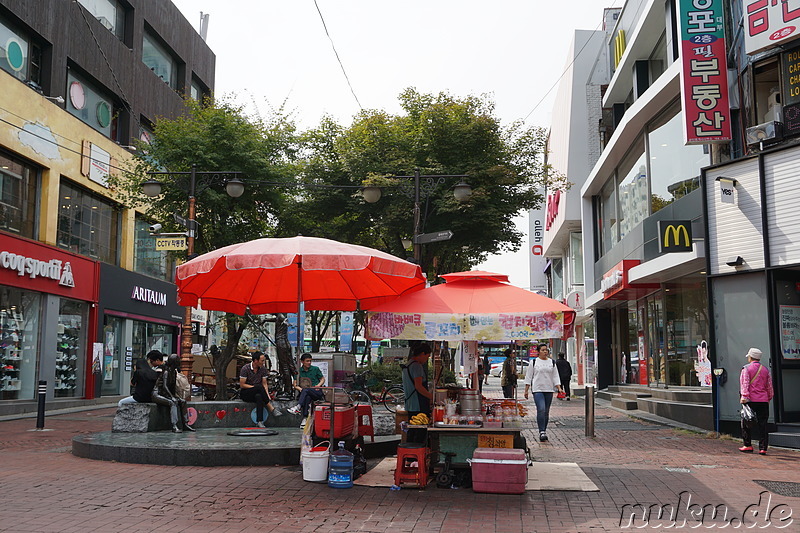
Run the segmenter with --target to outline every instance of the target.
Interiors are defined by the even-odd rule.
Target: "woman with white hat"
[[[769,370],[761,364],[762,351],[756,348],[750,348],[746,356],[748,363],[743,366],[740,377],[740,403],[748,405],[752,408],[756,415],[759,432],[759,455],[767,455],[768,440],[767,425],[769,414],[769,402],[774,396],[771,376]],[[738,449],[742,452],[752,453],[751,429],[743,421],[742,430],[743,446]]]

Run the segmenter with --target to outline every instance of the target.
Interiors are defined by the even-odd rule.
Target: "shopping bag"
[[[740,413],[743,425],[747,427],[752,427],[756,424],[757,418],[755,413],[751,407],[747,404],[742,404]]]

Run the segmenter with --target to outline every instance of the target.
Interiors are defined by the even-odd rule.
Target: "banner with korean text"
[[[728,90],[726,52],[723,18],[723,0],[680,0],[681,58],[682,62],[681,81],[685,144],[702,144],[718,142],[727,142],[731,140],[730,108]]]
[[[470,340],[480,341],[491,340],[535,340],[551,338],[562,338],[564,331],[564,312],[554,312],[519,314],[468,314],[408,313],[385,313],[368,313],[367,338],[374,339],[441,340],[453,341]]]
[[[786,44],[790,41],[800,38],[800,0],[742,0],[745,19],[744,28],[745,50],[748,55],[753,55],[767,49]]]

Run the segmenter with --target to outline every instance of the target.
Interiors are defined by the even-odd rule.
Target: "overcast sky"
[[[263,111],[284,106],[301,129],[314,127],[325,113],[334,117],[340,124],[349,125],[360,108],[400,113],[397,97],[403,89],[412,86],[423,92],[447,91],[456,96],[490,94],[496,104],[496,114],[504,125],[523,118],[528,125],[549,127],[555,89],[548,93],[565,69],[568,48],[575,29],[599,30],[604,7],[621,7],[625,0],[493,0],[489,1],[459,0],[316,0],[242,0],[172,0],[197,30],[201,12],[210,14],[207,42],[216,55],[216,94],[230,95]],[[493,257],[477,268],[509,274],[512,283],[525,288],[529,285],[527,239],[521,251]],[[350,83],[345,77],[326,32],[326,26]],[[518,227],[527,234],[527,215],[517,219]]]

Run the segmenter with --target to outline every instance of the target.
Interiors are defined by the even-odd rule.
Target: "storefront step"
[[[788,432],[775,432],[769,434],[769,442],[771,446],[776,446],[794,449],[800,449],[800,433]]]
[[[653,398],[685,403],[695,403],[703,405],[711,405],[712,397],[710,388],[683,388],[679,387],[671,388],[662,388],[632,385],[613,385],[605,389],[607,392],[620,395],[627,398],[638,398],[653,397]]]
[[[638,401],[634,400],[622,398],[614,398],[610,401],[612,406],[623,410],[634,410],[638,409]]]
[[[640,398],[648,398],[652,396],[650,393],[646,393],[633,391],[623,391],[619,394],[624,398],[632,400],[636,400]]]
[[[689,402],[680,402],[654,398],[642,398],[637,401],[639,410],[644,411],[685,424],[709,430],[714,430],[713,407],[710,402],[707,404],[701,404]]]

